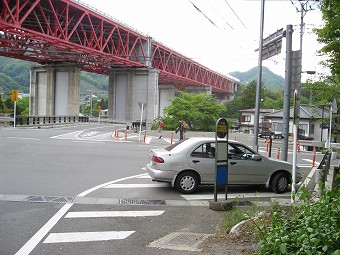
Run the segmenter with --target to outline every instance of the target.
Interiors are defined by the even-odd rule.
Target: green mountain
[[[16,89],[21,93],[29,93],[30,85],[30,67],[38,64],[33,62],[25,61],[12,58],[8,58],[0,56],[0,93],[7,92]],[[80,87],[81,95],[90,95],[91,90],[95,95],[107,95],[108,87],[108,76],[85,72],[81,72],[81,76]]]
[[[267,89],[279,89],[283,90],[285,81],[283,77],[276,74],[271,71],[266,67],[262,67],[262,82]],[[248,71],[244,72],[241,72],[237,71],[229,73],[232,76],[238,79],[239,79],[242,84],[245,84],[254,80],[257,81],[257,77],[258,67],[254,67]]]

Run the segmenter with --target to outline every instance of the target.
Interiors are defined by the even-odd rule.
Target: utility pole
[[[292,61],[292,38],[293,30],[292,25],[287,25],[286,32],[286,50],[285,73],[285,87],[284,94],[283,117],[283,129],[282,136],[283,134],[282,145],[282,149],[281,160],[286,161],[287,161],[288,147],[289,131],[290,109],[291,86],[292,77],[291,73]]]
[[[297,142],[299,134],[299,127],[300,105],[300,90],[301,86],[302,54],[303,41],[304,25],[305,25],[303,19],[306,14],[308,10],[306,7],[308,4],[309,0],[307,0],[304,4],[303,1],[298,1],[300,2],[301,10],[296,9],[298,10],[296,11],[301,12],[300,19],[300,48],[299,52],[300,58],[298,61],[300,66],[299,68],[300,68],[299,74],[295,72],[295,76],[298,77],[298,80],[295,80],[294,101],[294,126],[293,131],[294,135],[293,140],[293,158],[292,181],[291,202],[294,203],[295,201],[295,187],[296,175],[297,153]],[[309,9],[310,10],[312,10],[312,8]]]
[[[259,48],[258,69],[257,85],[256,94],[255,117],[254,122],[254,129],[253,144],[253,148],[257,153],[258,151],[258,138],[259,120],[260,106],[261,94],[260,96],[261,90],[262,66],[262,62],[263,56],[262,58],[263,48],[263,37],[264,17],[264,12],[265,0],[261,0],[261,8],[260,29]]]

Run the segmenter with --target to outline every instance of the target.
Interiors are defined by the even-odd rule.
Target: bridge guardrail
[[[89,117],[85,116],[16,116],[16,121],[15,121],[17,126],[32,126],[51,125],[58,124],[77,123],[82,123],[89,122]],[[7,117],[6,118],[6,122],[8,122],[12,126],[14,122],[13,118]]]

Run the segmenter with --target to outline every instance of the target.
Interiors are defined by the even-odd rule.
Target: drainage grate
[[[183,245],[183,244],[191,246],[198,242],[202,241],[203,240],[205,236],[200,234],[186,233],[178,233],[180,234],[176,235],[171,239],[170,239],[168,243],[171,244],[175,244],[173,245],[179,244]]]
[[[150,247],[166,249],[178,250],[189,251],[199,251],[203,250],[199,248],[200,244],[207,238],[211,235],[209,234],[185,233],[186,232],[184,232],[179,232],[175,233],[172,233],[164,237],[154,241],[148,245]]]
[[[28,196],[22,201],[31,202],[41,202],[58,203],[72,203],[74,199],[74,197],[69,197],[51,196]]]
[[[124,205],[166,205],[166,204],[165,200],[158,200],[140,199],[120,199],[119,202],[119,204]]]

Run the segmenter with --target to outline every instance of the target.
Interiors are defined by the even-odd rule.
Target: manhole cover
[[[192,251],[200,251],[203,250],[198,248],[201,243],[207,238],[211,235],[209,234],[185,233],[186,232],[184,232],[176,232],[168,235],[164,237],[154,241],[149,244],[149,248],[150,247],[175,250]]]
[[[166,205],[166,204],[165,200],[158,200],[140,199],[120,199],[119,202],[119,204],[124,205]]]

